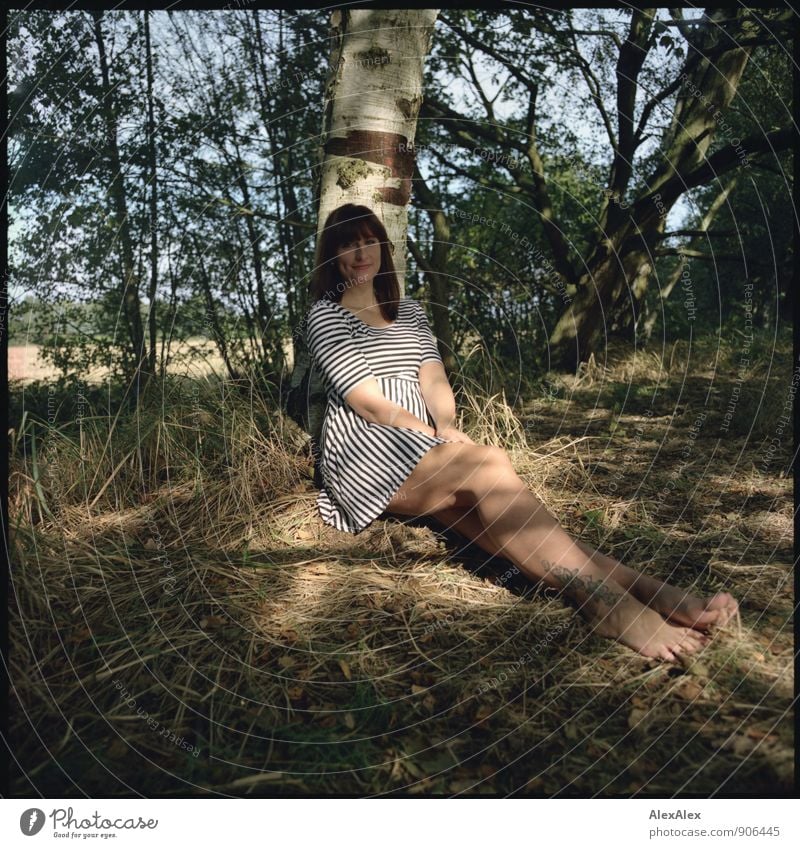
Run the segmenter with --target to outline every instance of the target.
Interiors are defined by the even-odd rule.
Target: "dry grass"
[[[514,412],[504,398],[461,397],[464,425],[476,440],[505,444],[523,478],[571,532],[651,574],[705,592],[728,588],[741,600],[741,624],[719,633],[698,661],[687,667],[665,666],[591,634],[572,608],[540,591],[433,521],[382,517],[356,538],[321,524],[298,430],[269,403],[237,394],[228,383],[170,379],[162,396],[129,421],[86,416],[81,434],[25,422],[14,431],[10,500],[13,550],[10,675],[16,703],[10,722],[19,764],[12,791],[61,797],[86,795],[435,794],[648,795],[785,794],[793,785],[792,509],[790,479],[777,473],[789,462],[790,436],[766,469],[759,466],[764,440],[717,432],[734,369],[718,364],[716,408],[702,406],[709,382],[700,364],[668,350],[664,358],[619,356],[574,378],[553,377],[558,391],[539,399],[534,388]],[[775,358],[784,383],[791,366],[790,346]],[[688,438],[700,408],[708,413],[693,439]],[[653,405],[641,387],[661,385]]]

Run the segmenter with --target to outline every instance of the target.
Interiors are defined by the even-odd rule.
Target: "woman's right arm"
[[[388,426],[401,427],[419,430],[431,436],[437,435],[435,429],[406,409],[398,404],[387,399],[380,389],[378,382],[374,379],[360,384],[350,391],[345,400],[355,411],[369,422]]]

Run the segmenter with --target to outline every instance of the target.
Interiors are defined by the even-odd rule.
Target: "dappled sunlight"
[[[233,465],[222,474],[213,461],[198,463],[190,439],[159,439],[171,454],[150,460],[170,468],[170,480],[137,495],[123,467],[109,483],[99,477],[82,497],[82,487],[62,486],[54,523],[45,514],[32,529],[17,528],[18,587],[26,609],[27,642],[16,645],[20,662],[34,663],[31,645],[52,658],[41,666],[52,695],[45,699],[35,678],[19,684],[20,697],[42,726],[64,736],[51,712],[55,703],[77,715],[99,707],[108,718],[104,735],[119,733],[163,765],[175,765],[175,755],[119,707],[111,680],[121,678],[163,723],[181,730],[214,756],[253,766],[269,740],[271,769],[359,774],[360,781],[392,781],[421,791],[504,773],[504,763],[527,750],[517,767],[535,767],[537,786],[553,792],[565,781],[664,791],[688,778],[699,791],[719,784],[744,759],[766,781],[788,782],[791,730],[776,718],[792,703],[792,612],[788,567],[774,558],[789,526],[788,489],[773,508],[741,513],[732,535],[730,515],[700,508],[702,500],[714,505],[727,478],[699,477],[691,513],[681,490],[658,498],[659,475],[637,478],[660,448],[641,439],[616,494],[611,489],[628,436],[586,437],[583,417],[551,438],[527,434],[531,447],[512,454],[518,471],[569,531],[653,575],[706,594],[728,588],[740,599],[742,620],[719,632],[700,657],[684,666],[665,666],[591,634],[570,603],[547,597],[503,559],[494,559],[429,519],[379,518],[357,537],[337,531],[320,521],[304,458],[281,445],[279,430],[262,432],[241,408],[225,413],[229,428],[216,439]],[[47,616],[32,614],[31,598],[42,583],[61,601]],[[35,487],[19,487],[13,515],[37,512]],[[80,671],[84,691],[55,671],[66,660]],[[130,750],[111,742],[103,756],[118,769]],[[557,737],[570,742],[569,762],[563,761]],[[224,418],[213,412],[206,437],[214,444],[214,422]],[[187,479],[172,479],[174,468],[193,468]],[[60,467],[91,482],[92,475],[61,463]],[[507,412],[501,407],[495,420],[504,428]],[[101,456],[102,438],[88,441]],[[563,401],[551,399],[546,406],[553,413]],[[467,765],[482,750],[482,766]],[[173,685],[152,687],[153,676]]]

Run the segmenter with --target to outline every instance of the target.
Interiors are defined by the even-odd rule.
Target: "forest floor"
[[[730,590],[740,602],[740,614],[693,661],[677,664],[652,660],[592,633],[573,608],[433,521],[384,515],[355,538],[320,522],[300,432],[271,404],[206,383],[191,392],[182,385],[129,420],[85,417],[81,438],[27,421],[11,434],[12,603],[11,624],[12,737],[16,743],[12,793],[28,796],[488,795],[672,797],[789,794],[793,786],[793,528],[791,426],[779,423],[797,383],[790,335],[755,348],[744,371],[738,348],[680,344],[660,354],[617,350],[603,368],[591,364],[575,376],[550,374],[513,402],[459,393],[462,427],[477,441],[504,445],[521,477],[570,532],[640,570],[702,594]]]

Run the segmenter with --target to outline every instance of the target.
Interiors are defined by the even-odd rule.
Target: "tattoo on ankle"
[[[602,580],[582,576],[564,567],[543,559],[541,561],[546,571],[561,584],[562,589],[574,589],[581,590],[587,595],[589,599],[602,601],[612,607],[625,593],[621,591],[616,591]]]

